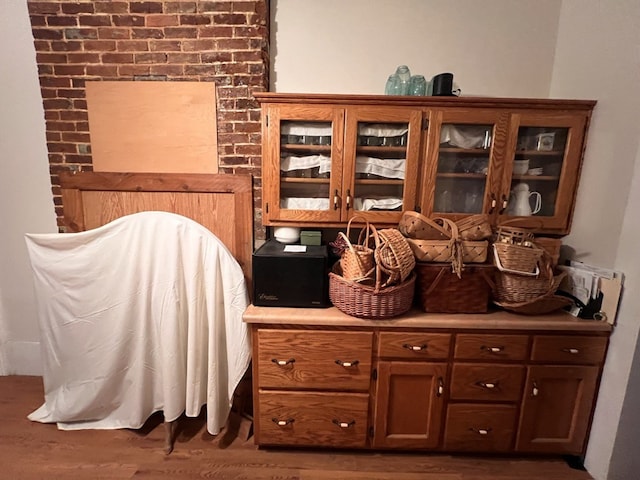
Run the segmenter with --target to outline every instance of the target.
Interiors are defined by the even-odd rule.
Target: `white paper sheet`
[[[173,421],[184,412],[189,416],[198,416],[202,406],[206,404],[208,432],[217,434],[226,421],[231,405],[233,392],[249,364],[251,351],[249,332],[241,317],[249,301],[241,268],[220,240],[203,226],[185,217],[165,212],[144,212],[120,218],[100,228],[79,233],[25,235],[32,266],[38,308],[44,366],[45,403],[28,417],[38,422],[56,422],[61,429],[95,429],[140,428],[152,413],[162,410],[166,421]]]

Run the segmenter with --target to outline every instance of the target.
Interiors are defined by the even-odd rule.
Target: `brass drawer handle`
[[[493,347],[485,346],[484,345],[479,348],[482,350],[484,350],[490,353],[498,353],[502,352],[505,348],[504,346],[497,346]]]
[[[276,364],[280,366],[286,366],[286,365],[295,363],[295,359],[293,358],[292,358],[288,360],[279,360],[275,358],[272,358],[271,361]]]
[[[566,353],[572,354],[576,354],[580,353],[579,349],[573,348],[564,348],[560,350]]]
[[[476,385],[489,390],[497,388],[499,382],[491,383],[493,382],[485,382],[479,381],[475,383],[477,384]]]
[[[444,382],[441,376],[438,379],[438,383],[436,395],[438,397],[442,396],[444,392]]]
[[[406,343],[401,346],[404,348],[413,351],[420,351],[428,349],[426,344],[417,345],[413,345]]]
[[[359,364],[359,360],[355,360],[350,362],[346,362],[338,359],[334,361],[337,364],[344,367],[354,367],[358,365]]]
[[[468,429],[480,435],[485,436],[489,434],[492,430],[491,428],[476,428],[470,427],[472,428]]]
[[[356,424],[355,420],[353,420],[349,422],[342,422],[337,419],[333,419],[332,422],[333,423],[341,428],[346,429],[351,427]]]
[[[536,381],[534,379],[532,386],[531,396],[533,397],[537,397],[539,394],[539,389]]]
[[[338,190],[336,189],[334,194],[333,201],[333,206],[334,210],[337,210],[338,208],[338,198],[339,198],[338,194]]]
[[[281,426],[286,426],[293,423],[296,420],[292,418],[290,418],[286,420],[279,420],[278,418],[274,417],[273,416],[272,420],[276,425]]]

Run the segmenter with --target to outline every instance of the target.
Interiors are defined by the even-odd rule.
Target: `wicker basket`
[[[415,289],[415,283],[416,277],[413,273],[401,284],[385,288],[380,288],[379,283],[373,287],[349,281],[342,277],[339,263],[338,261],[329,275],[329,297],[334,306],[343,312],[354,317],[372,319],[383,319],[395,317],[408,311],[412,306]]]
[[[412,250],[408,242],[398,229],[390,229],[377,230],[376,245],[374,253],[374,258],[376,262],[387,277],[381,286],[385,287],[403,282],[409,277],[415,266],[415,258]]]
[[[493,265],[465,267],[461,279],[453,273],[449,264],[417,263],[415,270],[417,278],[416,291],[420,305],[425,312],[442,313],[486,313],[490,302],[491,286],[491,276],[494,270]]]
[[[456,253],[456,248],[459,248],[463,264],[472,263],[484,263],[487,259],[489,241],[470,241],[454,242],[450,240],[447,241],[406,239],[415,257],[418,262],[433,262],[438,263],[451,262],[453,257]]]
[[[338,236],[342,242],[346,244],[346,248],[341,255],[340,262],[342,273],[345,279],[360,282],[372,281],[375,272],[374,255],[374,249],[370,247],[371,235],[375,235],[375,227],[362,217],[354,216],[349,220],[346,233],[339,232]],[[360,233],[358,243],[354,245],[350,240],[350,235],[351,223],[357,218],[364,220],[365,225]]]
[[[402,235],[408,238],[427,240],[447,240],[450,236],[447,230],[441,225],[415,211],[404,211],[398,226],[398,229]]]
[[[529,242],[533,242],[534,236],[531,230],[524,228],[507,225],[503,224],[498,227],[495,240],[496,243],[503,243],[521,245]]]
[[[564,277],[566,276],[566,271],[554,276],[546,274],[542,274],[538,277],[526,276],[503,272],[497,272],[495,276],[495,287],[493,293],[494,303],[502,306],[506,304],[515,304],[532,303],[543,297],[550,296],[554,294]]]
[[[497,305],[506,310],[516,313],[526,315],[544,315],[561,309],[572,304],[572,300],[566,297],[558,295],[545,295],[528,302],[516,303],[505,303],[493,302]]]
[[[532,244],[529,246],[500,242],[493,244],[493,251],[496,266],[500,271],[522,275],[531,276],[537,276],[539,273],[539,265],[545,250]]]
[[[493,233],[487,214],[479,214],[477,215],[471,215],[461,219],[456,222],[459,231],[459,235],[462,240],[473,241],[485,240],[492,237]]]

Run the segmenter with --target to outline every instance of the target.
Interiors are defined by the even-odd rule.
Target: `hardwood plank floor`
[[[141,430],[103,430],[61,431],[54,425],[47,425],[29,421],[26,416],[43,403],[43,387],[41,377],[9,376],[0,378],[0,478],[9,480],[72,479],[110,480],[131,479],[172,479],[323,480],[512,480],[544,479],[549,480],[589,480],[593,478],[586,472],[570,468],[563,459],[555,458],[490,457],[465,455],[294,450],[280,449],[258,449],[245,434],[247,423],[234,414],[227,428],[215,438],[206,432],[204,417],[180,418],[174,452],[167,456],[163,453],[164,433],[161,415],[153,415]]]

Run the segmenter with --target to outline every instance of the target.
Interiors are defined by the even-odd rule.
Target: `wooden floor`
[[[41,377],[10,376],[0,379],[0,478],[9,480],[20,479],[172,479],[323,480],[522,480],[534,479],[555,480],[587,480],[592,478],[587,472],[571,468],[561,459],[538,459],[471,456],[454,456],[438,454],[417,454],[258,449],[253,444],[253,439],[244,434],[246,425],[235,416],[226,430],[215,438],[206,432],[204,418],[180,418],[174,452],[169,455],[163,453],[164,432],[161,415],[153,415],[141,430],[83,431],[58,431],[55,425],[46,425],[29,421],[26,416],[43,403],[43,390]]]

